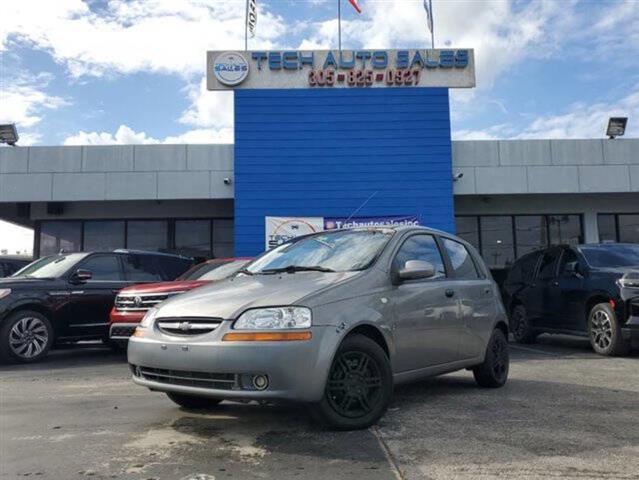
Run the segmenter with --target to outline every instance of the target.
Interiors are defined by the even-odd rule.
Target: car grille
[[[221,324],[222,320],[218,318],[198,317],[164,317],[156,320],[157,327],[161,332],[169,335],[188,336],[202,335],[213,331]]]
[[[239,389],[239,376],[235,374],[230,374],[199,372],[162,369],[130,365],[134,375],[147,380],[166,384],[204,388],[212,389],[229,390]]]
[[[129,337],[132,335],[136,328],[135,326],[119,326],[115,323],[110,330],[110,338],[121,337]]]
[[[115,307],[117,311],[121,311],[144,312],[164,301],[171,296],[172,296],[182,293],[184,292],[174,292],[158,294],[148,294],[132,295],[128,294],[124,295],[117,295],[115,302]]]

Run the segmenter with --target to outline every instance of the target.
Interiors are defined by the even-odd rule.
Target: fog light
[[[268,387],[269,381],[268,382],[268,377],[264,375],[254,375],[252,381],[253,386],[257,390],[264,390]]]

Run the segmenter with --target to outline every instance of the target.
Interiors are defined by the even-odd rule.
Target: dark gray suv
[[[497,287],[477,252],[467,242],[443,232],[417,227],[342,230],[318,233],[293,240],[265,253],[231,279],[178,296],[149,311],[129,343],[128,358],[135,382],[152,390],[166,392],[171,399],[186,408],[201,408],[214,405],[223,399],[292,400],[310,403],[315,418],[335,429],[357,429],[372,425],[383,415],[391,399],[394,384],[468,368],[472,370],[479,386],[500,388],[507,380],[509,361],[507,339],[507,320]]]

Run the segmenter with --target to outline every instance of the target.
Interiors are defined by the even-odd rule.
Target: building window
[[[234,221],[231,219],[215,219],[213,222],[213,258],[219,258],[234,257]]]
[[[484,259],[490,268],[505,268],[510,266],[515,258],[513,235],[512,216],[482,216],[480,219],[480,234],[482,251],[481,252]]]
[[[517,258],[532,251],[546,247],[548,244],[548,233],[546,217],[542,215],[524,215],[515,217],[515,229]]]
[[[151,251],[167,251],[168,243],[168,221],[127,221],[127,231],[126,248],[133,249]]]
[[[211,220],[176,220],[175,225],[175,251],[180,254],[200,259],[210,258],[211,254],[211,244],[212,240],[211,231]]]
[[[613,214],[598,214],[597,218],[598,226],[599,242],[616,242],[618,238],[617,235],[616,216]]]
[[[625,243],[639,243],[639,214],[621,214],[617,216],[619,237],[619,241]]]
[[[549,234],[549,243],[552,245],[559,245],[564,244],[575,245],[583,242],[581,219],[581,215],[549,215],[547,218]]]
[[[125,221],[86,221],[84,224],[84,238],[83,251],[110,251],[116,249],[125,247]]]
[[[457,236],[465,240],[475,247],[478,251],[480,250],[478,217],[474,216],[461,216],[455,217],[456,231]]]
[[[44,256],[58,253],[62,251],[68,253],[81,251],[82,223],[79,221],[45,221],[41,223],[40,234],[40,255]]]

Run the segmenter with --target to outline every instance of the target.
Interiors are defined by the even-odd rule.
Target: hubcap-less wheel
[[[382,376],[379,366],[375,360],[364,351],[343,352],[334,363],[330,373],[327,389],[327,399],[332,408],[339,414],[348,418],[358,418],[368,414],[375,409],[382,398]]]
[[[43,321],[38,318],[32,317],[24,317],[17,322],[11,329],[9,333],[9,345],[13,353],[19,357],[26,359],[30,359],[36,357],[44,351],[48,343],[49,335],[47,328]]]
[[[495,378],[502,382],[507,377],[509,364],[508,347],[507,342],[498,340],[493,342],[491,346],[492,354],[492,368]]]
[[[610,316],[604,310],[598,310],[592,315],[591,322],[591,333],[593,341],[599,348],[606,349],[611,345],[613,336],[612,323]]]

